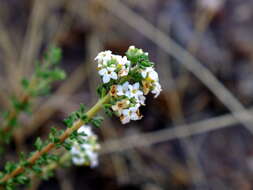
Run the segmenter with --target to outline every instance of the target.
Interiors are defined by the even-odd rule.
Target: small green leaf
[[[100,127],[102,122],[104,118],[99,116],[92,118],[90,122],[96,127]]]
[[[7,162],[5,165],[5,170],[8,174],[9,173],[16,169],[17,165],[16,164],[11,162]]]
[[[16,179],[17,183],[22,184],[27,184],[29,182],[29,178],[23,175],[20,175],[16,177]]]
[[[62,145],[66,150],[70,151],[72,146],[71,143],[67,142],[63,142],[65,143],[62,143]]]
[[[22,86],[24,89],[28,89],[30,83],[28,79],[24,78],[23,78],[21,82]]]
[[[42,149],[43,145],[43,143],[41,139],[39,138],[41,137],[38,137],[35,142],[34,147],[35,145],[36,150],[40,151]]]

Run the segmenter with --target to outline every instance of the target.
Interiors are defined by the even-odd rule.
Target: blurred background
[[[37,99],[33,102],[33,115],[21,115],[22,127],[18,128],[5,156],[1,158],[0,165],[9,160],[16,160],[17,152],[24,151],[29,153],[36,136],[46,138],[52,125],[64,127],[62,119],[78,108],[81,102],[90,107],[98,99],[95,89],[100,80],[96,70],[95,56],[102,50],[111,50],[115,53],[123,55],[130,45],[134,45],[147,51],[156,65],[163,91],[157,99],[148,96],[147,105],[142,110],[144,118],[140,121],[123,126],[116,118],[106,118],[101,128],[95,130],[102,145],[98,167],[94,169],[87,167],[71,167],[57,170],[55,176],[47,181],[34,180],[28,189],[39,190],[85,190],[160,190],[164,189],[183,190],[253,190],[253,120],[251,107],[253,100],[253,0],[78,0],[0,0],[0,103],[2,111],[8,109],[8,97],[18,92],[20,85],[19,79],[23,76],[29,76],[33,72],[35,60],[39,60],[50,44],[56,44],[63,49],[63,58],[61,66],[69,74],[66,80],[54,85],[53,95]]]

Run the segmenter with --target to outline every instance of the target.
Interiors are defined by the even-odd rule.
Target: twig
[[[4,55],[4,59],[3,61],[6,77],[8,81],[6,82],[12,85],[8,88],[12,87],[14,90],[17,84],[17,79],[16,81],[17,74],[16,74],[17,72],[15,68],[15,63],[17,60],[17,51],[15,47],[14,46],[9,33],[7,29],[4,25],[2,20],[0,18],[0,47],[3,51]],[[1,10],[6,7],[1,4]]]
[[[43,31],[41,28],[48,15],[49,5],[51,4],[50,1],[46,0],[45,1],[35,0],[33,6],[32,11],[29,22],[24,41],[24,46],[22,49],[19,66],[20,66],[21,73],[26,74],[30,69],[30,65],[37,55],[43,38]]]
[[[172,128],[169,128],[157,131],[148,133],[140,134],[133,135],[129,137],[124,137],[120,139],[116,140],[111,140],[106,142],[102,145],[101,154],[107,154],[126,150],[131,149],[135,147],[151,146],[151,145],[171,140],[188,137],[192,136],[225,128],[231,127],[239,123],[240,123],[232,114],[228,114],[226,115],[217,117],[209,119],[203,121],[199,121],[191,124],[176,126]],[[243,112],[237,112],[233,114],[235,114],[246,122],[252,121],[252,116]],[[253,115],[253,108],[248,111]]]
[[[203,187],[208,185],[207,180],[204,174],[201,166],[198,161],[197,151],[195,146],[189,137],[185,139],[180,139],[180,143],[183,149],[185,149],[186,157],[186,161],[192,175],[192,180],[196,189],[202,189]],[[174,125],[181,125],[185,124],[185,121],[181,103],[181,98],[179,90],[176,88],[169,95],[165,97],[165,99],[172,115],[172,121]],[[201,14],[197,19],[195,25],[196,33],[195,37],[191,40],[187,46],[187,50],[193,55],[196,53],[198,46],[199,40],[204,32],[207,28],[212,18],[211,16],[205,14]],[[175,81],[172,76],[171,71],[170,64],[166,64],[169,66],[164,70],[168,73],[162,72],[164,75],[163,77],[168,84],[170,82],[175,83]],[[161,17],[158,27],[160,28],[166,25],[162,22],[166,20]],[[185,72],[182,72],[183,78],[188,74]],[[190,130],[192,128],[186,128]],[[163,52],[162,50],[158,52]],[[165,56],[160,56],[163,57]]]
[[[0,88],[0,100],[3,105],[4,105],[5,109],[10,109],[11,106],[9,102],[9,99],[6,93],[6,89],[4,89]],[[1,78],[0,80],[1,82]]]

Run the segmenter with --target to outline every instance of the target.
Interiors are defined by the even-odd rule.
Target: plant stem
[[[30,166],[34,164],[40,157],[46,153],[50,152],[56,145],[55,143],[50,143],[47,145],[39,151],[35,152],[28,160]],[[89,119],[90,119],[104,106],[102,105],[109,101],[110,97],[110,95],[108,94],[97,102],[86,114]],[[84,123],[83,121],[79,119],[74,123],[72,127],[66,129],[63,134],[59,137],[61,143],[65,141],[72,133],[80,128]],[[6,182],[10,179],[24,172],[25,171],[25,167],[24,166],[20,166],[18,167],[10,173],[5,175],[1,180],[0,178],[0,183],[2,183]]]
[[[17,110],[13,109],[10,113],[7,119],[6,118],[6,122],[2,127],[2,131],[6,133],[7,132],[10,130],[11,130],[11,126],[8,125],[9,121],[10,121],[15,118],[19,115],[21,111],[19,110]],[[21,102],[22,104],[28,102],[29,100],[29,96],[24,96],[21,98]]]
[[[19,116],[18,115],[24,110],[17,110],[14,108],[10,113],[6,121],[5,125],[2,126],[2,132],[6,133],[10,131],[12,128],[13,127],[8,125],[9,121],[10,121],[15,118]],[[31,97],[29,94],[23,92],[21,95],[20,101],[22,105],[23,104],[26,103],[30,101]],[[31,82],[29,86],[29,89],[33,89],[36,85],[37,83],[37,79],[33,77],[32,76]]]

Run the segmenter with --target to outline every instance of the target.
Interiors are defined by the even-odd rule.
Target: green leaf
[[[24,89],[28,89],[28,88],[30,84],[29,80],[25,78],[24,77],[21,81],[22,86]]]
[[[47,173],[45,173],[42,177],[42,179],[47,180],[52,177],[54,176],[54,175],[53,171],[47,171]]]
[[[52,72],[51,70],[50,76],[51,80],[55,81],[60,80],[62,80],[66,78],[66,74],[65,71],[61,70],[63,69],[55,68]]]
[[[54,47],[51,49],[51,57],[50,61],[54,64],[59,62],[61,60],[62,56],[62,52],[60,48]]]
[[[98,94],[100,98],[102,98],[107,94],[107,90],[105,86],[103,84],[101,85],[97,88],[97,94]]]
[[[62,57],[62,53],[61,49],[52,45],[53,46],[50,46],[48,51],[45,56],[46,60],[52,63],[52,64],[56,64],[60,62],[58,61],[60,61]]]
[[[17,165],[17,164],[11,162],[7,162],[5,165],[5,170],[8,174],[9,173],[16,169]]]
[[[59,156],[50,154],[47,156],[49,160],[56,161],[56,162],[59,161]]]
[[[80,111],[82,113],[84,113],[86,109],[84,104],[80,104],[79,112]]]
[[[29,178],[23,175],[20,175],[15,178],[17,182],[17,183],[22,184],[27,184],[29,182]]]
[[[72,144],[68,142],[66,142],[66,141],[62,143],[62,145],[66,150],[70,151],[72,146]]]
[[[107,104],[103,106],[103,108],[106,114],[110,117],[112,117],[113,113],[110,107],[112,106],[109,104]],[[109,105],[109,106],[108,107],[108,105]]]
[[[36,150],[40,151],[42,149],[43,145],[43,143],[41,139],[39,138],[41,137],[38,137],[35,142],[34,147],[35,145]]]
[[[37,165],[34,165],[33,164],[32,169],[36,174],[40,174],[42,171],[41,167]]]
[[[99,116],[92,118],[90,122],[96,127],[100,127],[102,122],[104,118],[100,116]]]

